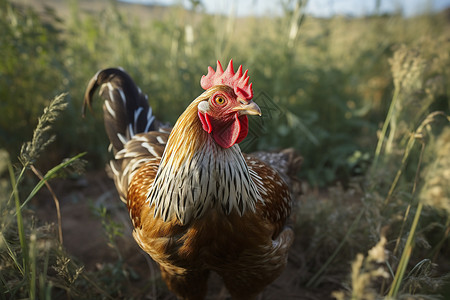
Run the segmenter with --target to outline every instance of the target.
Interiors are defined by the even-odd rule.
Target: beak
[[[247,102],[249,103],[241,104],[233,109],[239,113],[239,116],[244,115],[257,115],[261,116],[261,111],[259,107],[255,102],[251,101]]]

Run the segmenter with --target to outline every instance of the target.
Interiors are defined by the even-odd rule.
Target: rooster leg
[[[234,271],[224,271],[220,272],[226,286],[234,300],[244,300],[257,299],[257,297],[267,285],[274,281],[282,272],[287,262],[288,252],[294,238],[294,234],[292,229],[285,227],[276,239],[266,245],[254,250],[249,253],[242,253],[239,259],[235,261],[234,266],[230,267]]]
[[[161,272],[162,277],[166,283],[169,289],[177,295],[178,299],[187,300],[203,300],[205,297],[207,289],[207,282],[209,274],[209,270],[197,271],[188,271],[182,274],[175,274],[166,269],[162,266],[160,266]]]
[[[260,294],[264,287],[272,281],[272,277],[270,280],[266,280],[255,282],[247,282],[244,277],[237,274],[245,274],[245,271],[236,270],[233,274],[228,274],[223,277],[225,285],[230,293],[233,300],[256,300],[258,295]]]

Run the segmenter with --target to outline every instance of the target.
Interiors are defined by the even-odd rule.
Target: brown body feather
[[[146,164],[139,169],[131,183],[128,195],[128,207],[134,223],[134,237],[142,249],[160,264],[161,270],[168,286],[179,295],[185,295],[187,299],[203,299],[206,288],[207,275],[209,271],[215,271],[221,276],[233,297],[237,299],[252,299],[268,284],[278,277],[287,262],[287,254],[293,238],[293,233],[291,229],[284,227],[286,219],[290,212],[290,202],[281,199],[289,199],[286,187],[277,173],[258,160],[247,157],[248,166],[266,178],[271,178],[281,184],[269,185],[265,196],[266,202],[256,205],[256,212],[249,212],[241,216],[234,211],[228,215],[218,208],[210,210],[202,218],[183,225],[175,218],[167,222],[154,217],[154,207],[147,206],[145,189],[141,187],[151,184],[159,166],[152,164]]]

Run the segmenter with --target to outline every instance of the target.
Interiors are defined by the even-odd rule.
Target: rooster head
[[[212,135],[213,138],[217,144],[224,148],[228,148],[241,141],[248,135],[248,122],[247,115],[261,115],[260,109],[256,103],[251,100],[253,96],[252,85],[248,83],[249,79],[247,75],[248,70],[243,74],[241,65],[235,74],[232,61],[231,59],[225,72],[218,60],[216,71],[210,67],[208,69],[208,74],[201,79],[201,87],[210,92],[211,96],[198,104],[198,115],[201,122],[203,130]]]

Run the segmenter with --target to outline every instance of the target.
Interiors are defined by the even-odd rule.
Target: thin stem
[[[1,236],[4,244],[5,245],[9,255],[13,260],[15,265],[16,265],[20,273],[24,276],[24,273],[23,266],[21,266],[15,253],[11,248],[8,242],[3,235]],[[0,271],[0,278],[2,274]]]
[[[423,206],[423,202],[419,201],[417,208],[411,228],[398,266],[393,282],[389,291],[388,296],[391,297],[396,298],[400,288],[401,284],[403,278],[412,252],[415,234],[420,217]],[[425,147],[425,144],[422,140],[422,145],[421,149],[413,187],[412,191],[412,195],[414,195],[418,184],[419,177],[422,160]]]
[[[33,166],[35,165],[31,165],[31,169],[36,176],[42,181],[44,181],[47,188],[51,194],[55,204],[57,215],[58,225],[58,229],[59,239],[61,246],[63,243],[62,224],[59,201],[49,183],[44,178],[40,172]]]
[[[406,162],[408,158],[412,148],[414,146],[416,137],[412,134],[408,141],[408,142],[404,155],[402,159],[401,166],[397,172],[396,176],[390,188],[384,203],[385,207],[388,204],[391,197],[393,193],[402,174],[403,170],[406,165]]]
[[[36,242],[37,236],[36,238],[36,233],[32,233],[30,237],[30,264],[31,274],[29,292],[30,299],[32,300],[36,299],[36,284],[37,264],[36,259],[37,253],[36,246]]]
[[[394,280],[389,291],[388,296],[395,298],[397,295],[400,288],[403,277],[408,263],[412,252],[414,237],[417,226],[421,213],[423,205],[422,202],[419,202],[417,209],[406,244],[401,257],[400,262],[395,275]]]
[[[8,204],[8,206],[12,198],[14,198],[16,195],[16,191],[18,191],[18,186],[22,179],[27,168],[27,165],[24,165],[20,173],[17,178],[18,179],[15,178],[13,169],[11,163],[11,162],[8,158],[8,164],[11,180],[11,184],[13,188],[13,190],[11,193]]]
[[[396,88],[394,92],[393,98],[390,105],[385,121],[383,125],[377,145],[374,159],[373,166],[376,167],[378,163],[379,157],[381,153],[381,149],[383,145],[385,137],[386,137],[387,130],[390,123],[398,97],[399,93],[399,88]]]
[[[393,251],[393,256],[396,256],[400,243],[402,235],[403,237],[403,233],[406,223],[407,219],[409,215],[411,207],[411,205],[410,203],[407,207],[407,208],[404,215],[402,225],[398,236],[396,242],[396,244]]]
[[[22,170],[19,176],[16,180],[11,162],[8,159],[8,167],[10,175],[11,184],[13,188],[12,194],[14,198],[15,202],[16,215],[18,231],[20,243],[23,255],[22,259],[23,269],[23,273],[27,283],[29,281],[29,256],[28,247],[26,239],[22,215],[20,207],[21,207],[19,196],[18,187],[18,183],[23,175],[25,171],[25,166]]]

